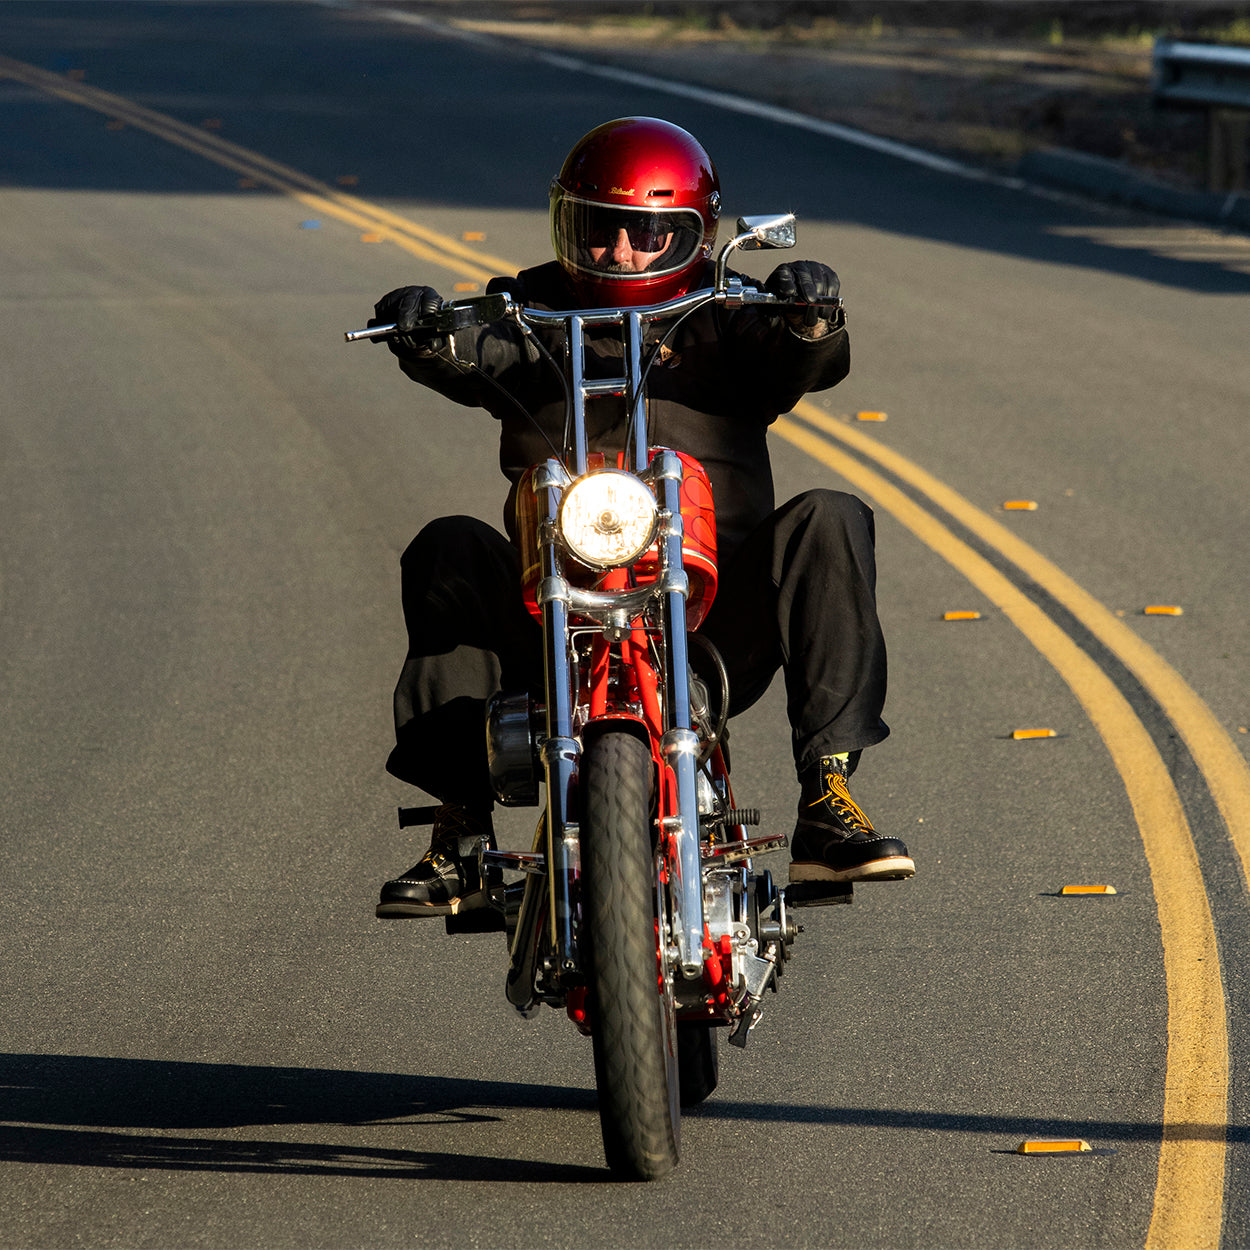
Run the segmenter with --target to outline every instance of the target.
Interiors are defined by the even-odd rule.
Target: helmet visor
[[[605,205],[555,192],[552,217],[553,241],[558,258],[579,271],[621,279],[658,277],[683,270],[699,257],[703,245],[704,221],[697,211],[687,208],[671,209]]]

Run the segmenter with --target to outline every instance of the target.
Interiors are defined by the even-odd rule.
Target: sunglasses
[[[599,213],[587,223],[586,238],[587,246],[594,248],[610,248],[616,245],[621,229],[625,230],[631,249],[647,253],[661,251],[665,248],[675,229],[674,223],[656,215],[641,217],[637,215],[610,215]]]

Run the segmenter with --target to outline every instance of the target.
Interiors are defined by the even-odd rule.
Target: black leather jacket
[[[650,443],[682,450],[700,459],[710,476],[717,513],[718,544],[722,561],[776,505],[766,437],[767,427],[807,392],[832,387],[849,373],[849,340],[844,326],[817,340],[802,339],[775,316],[755,306],[731,310],[708,305],[685,319],[648,377]],[[555,370],[510,322],[456,332],[454,339],[414,353],[392,344],[405,374],[460,404],[485,407],[501,424],[500,467],[512,485],[504,515],[509,534],[513,534],[513,497],[518,480],[528,466],[546,459],[561,442],[565,418],[563,385]],[[560,311],[580,306],[562,268],[554,261],[508,278],[492,279],[487,292],[506,290],[526,306]],[[616,398],[592,398],[586,407],[590,450],[617,451],[625,445],[625,406]],[[588,333],[588,377],[620,376],[622,351],[618,332]],[[539,331],[545,346],[560,360],[561,334]],[[658,340],[668,327],[653,328],[650,341]],[[711,263],[702,286],[713,284]]]

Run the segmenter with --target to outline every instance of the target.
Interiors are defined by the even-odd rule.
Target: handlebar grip
[[[458,330],[484,325],[502,319],[514,311],[516,306],[507,294],[493,293],[488,295],[469,297],[459,300],[447,301],[439,311],[414,323],[410,332],[417,333],[451,334]],[[373,326],[345,332],[345,342],[375,340],[395,336],[398,332],[397,324]]]
[[[747,304],[768,305],[781,309],[801,310],[810,307],[827,310],[834,314],[843,310],[844,302],[841,296],[809,302],[795,299],[782,299],[767,290],[744,286],[738,294],[742,303]]]

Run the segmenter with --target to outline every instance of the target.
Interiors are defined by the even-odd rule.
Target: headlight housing
[[[558,520],[560,536],[574,557],[590,567],[605,569],[629,564],[648,550],[655,541],[658,509],[654,495],[645,483],[630,473],[608,469],[586,475],[574,482],[564,494]]]

